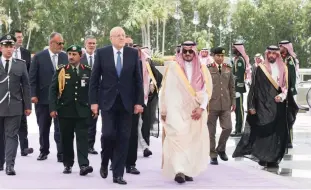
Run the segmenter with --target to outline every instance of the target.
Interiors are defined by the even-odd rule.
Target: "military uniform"
[[[74,163],[74,149],[73,144],[74,134],[76,134],[77,153],[78,161],[80,168],[80,176],[91,172],[94,170],[89,166],[88,153],[88,120],[91,114],[90,106],[88,102],[88,93],[89,81],[91,73],[91,68],[86,65],[80,64],[76,67],[70,64],[59,66],[58,71],[54,74],[50,88],[50,112],[56,111],[58,115],[61,134],[61,140],[63,151],[63,161],[65,168],[64,173],[71,173],[71,168]],[[78,49],[71,46],[67,51]],[[88,172],[84,173],[86,169]]]
[[[244,121],[244,111],[243,102],[244,100],[243,93],[246,93],[245,80],[246,62],[242,56],[239,56],[235,58],[233,64],[232,62],[233,68],[233,73],[235,77],[235,82],[236,100],[235,98],[236,104],[236,109],[235,111],[236,119],[235,132],[230,136],[240,136],[241,134]]]
[[[5,156],[6,166],[6,175],[16,175],[14,168],[16,155],[18,146],[18,134],[20,126],[21,118],[24,113],[24,110],[27,110],[29,115],[31,108],[30,87],[27,69],[25,61],[19,59],[9,58],[5,58],[2,54],[0,61],[0,129],[0,137],[2,138],[0,141],[0,170],[3,170],[4,158]],[[1,46],[13,46],[16,41],[15,37],[11,35],[4,35],[0,40]]]
[[[224,160],[228,160],[227,156],[225,152],[226,148],[226,143],[229,137],[232,130],[231,112],[231,108],[235,103],[235,94],[234,77],[232,73],[232,69],[230,65],[224,63],[219,65],[215,62],[207,66],[210,72],[212,77],[213,87],[213,91],[211,99],[208,105],[209,110],[208,121],[208,127],[210,135],[210,150],[211,164],[218,165],[217,157],[219,153],[220,158]],[[218,117],[220,121],[220,127],[222,128],[222,132],[220,136],[217,148],[216,147],[216,140],[215,136],[216,132],[216,128]],[[218,47],[213,49],[214,55],[219,54],[223,54],[225,53],[223,48]]]

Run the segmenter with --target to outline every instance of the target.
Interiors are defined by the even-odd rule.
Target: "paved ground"
[[[292,149],[281,164],[279,169],[274,171],[267,171],[250,160],[244,159],[231,159],[227,162],[222,162],[217,166],[211,166],[201,175],[195,178],[195,182],[179,185],[175,184],[171,179],[164,178],[161,174],[161,139],[152,138],[152,147],[153,155],[149,158],[143,158],[140,151],[137,163],[137,168],[141,171],[141,175],[137,176],[129,175],[124,176],[128,182],[127,186],[121,186],[112,183],[111,172],[106,180],[99,176],[100,159],[100,155],[90,155],[91,164],[95,169],[94,173],[85,177],[79,176],[77,164],[73,169],[73,173],[69,175],[62,174],[63,167],[62,164],[56,162],[56,148],[51,134],[51,153],[47,161],[37,161],[38,151],[39,146],[38,144],[39,136],[34,114],[28,118],[29,126],[29,133],[30,145],[35,149],[35,153],[26,157],[20,157],[19,152],[16,162],[16,176],[6,176],[4,172],[0,172],[0,189],[112,189],[116,188],[129,189],[191,189],[307,189],[311,189],[311,128],[310,121],[311,115],[303,114],[299,114],[294,133],[294,149]],[[238,140],[239,139],[229,138],[227,153],[231,155]],[[100,151],[99,137],[98,133],[96,145],[96,149]],[[100,121],[99,121],[98,130],[100,129]]]

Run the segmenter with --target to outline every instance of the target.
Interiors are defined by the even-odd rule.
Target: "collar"
[[[16,48],[15,52],[16,51],[20,52],[20,47]]]
[[[55,55],[57,56],[59,55],[54,53],[49,49],[48,50],[50,55],[52,58],[54,54]]]
[[[118,51],[122,52],[121,53],[122,56],[123,54],[124,48],[122,48],[119,50],[118,50],[113,46],[112,45],[113,49],[114,55],[117,54]]]
[[[1,60],[3,64],[7,62],[6,61],[7,59],[2,56],[1,55]],[[13,58],[14,57],[12,57],[8,59],[10,63],[11,61],[12,63]]]
[[[91,56],[94,58],[95,56],[95,52],[92,53],[94,54],[88,54],[87,52],[85,53],[88,58]],[[121,51],[121,53],[122,53],[122,52]]]
[[[76,68],[78,70],[80,66],[80,62],[77,66],[70,65],[72,69]]]

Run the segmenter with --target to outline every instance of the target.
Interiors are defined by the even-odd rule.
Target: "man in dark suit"
[[[16,30],[14,35],[15,35],[16,40],[14,54],[13,52],[13,57],[17,59],[21,59],[25,61],[27,68],[28,73],[29,71],[31,59],[31,55],[30,51],[22,47],[23,43],[23,35],[22,31],[18,30]],[[19,129],[19,137],[21,153],[21,156],[26,156],[29,154],[33,153],[33,148],[29,148],[28,137],[28,129],[26,115],[24,114],[23,113],[21,121],[21,125]]]
[[[16,175],[14,168],[16,155],[18,146],[18,132],[20,127],[21,117],[24,113],[28,117],[31,113],[30,88],[27,70],[25,62],[22,60],[13,58],[12,56],[14,49],[14,45],[17,39],[12,35],[5,35],[0,39],[0,43],[2,48],[2,55],[0,61],[0,131],[0,137],[6,137],[3,139],[1,139],[0,144],[1,149],[0,154],[1,161],[0,166],[0,170],[3,170],[3,158],[5,155],[6,169],[6,175]]]
[[[115,27],[110,32],[110,38],[112,45],[97,50],[94,67],[93,67],[91,76],[89,98],[90,96],[91,108],[93,113],[98,114],[99,105],[102,112],[102,131],[101,142],[102,150],[101,154],[102,158],[100,173],[103,178],[106,178],[108,174],[108,163],[113,151],[112,167],[113,173],[113,182],[120,184],[127,184],[123,177],[128,150],[130,134],[131,134],[132,113],[143,113],[143,92],[141,70],[139,63],[138,51],[129,47],[124,47],[125,43],[125,33],[123,29],[119,27]],[[102,77],[101,83],[99,81],[100,77]],[[101,92],[99,97],[98,90]]]
[[[34,104],[35,102],[35,108],[40,135],[40,154],[37,160],[46,160],[49,153],[50,153],[49,148],[50,147],[49,138],[51,123],[52,119],[49,112],[49,101],[48,97],[49,93],[49,87],[51,83],[53,76],[59,65],[68,63],[68,59],[65,53],[61,52],[64,45],[64,41],[62,35],[58,33],[54,32],[50,35],[49,48],[38,53],[34,56],[30,67],[29,76],[31,88],[31,99]],[[54,139],[57,145],[57,158],[58,162],[62,162],[62,150],[60,140],[60,132],[59,125],[57,117],[54,121]]]
[[[96,38],[93,36],[86,36],[85,39],[85,50],[86,50],[85,54],[82,55],[80,62],[83,64],[88,65],[92,68],[93,68],[96,50]],[[88,123],[89,123],[88,134],[88,141],[89,145],[88,152],[90,154],[98,154],[98,153],[94,148],[95,141],[96,137],[96,126],[98,118],[99,117],[91,117]]]

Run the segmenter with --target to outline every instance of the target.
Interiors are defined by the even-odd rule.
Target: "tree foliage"
[[[243,39],[250,58],[257,53],[263,53],[267,46],[286,39],[292,41],[303,67],[307,67],[311,61],[311,36],[311,0],[238,0],[234,1],[224,0],[180,0],[180,14],[181,18],[178,23],[174,16],[177,0],[68,0],[64,1],[54,0],[0,0],[0,16],[2,33],[8,33],[8,19],[9,11],[13,21],[10,26],[11,30],[20,29],[25,33],[25,46],[29,41],[29,48],[34,52],[41,51],[48,42],[48,37],[51,32],[56,31],[63,34],[66,44],[83,44],[83,38],[90,33],[98,39],[99,47],[109,44],[109,30],[115,26],[121,26],[126,29],[126,33],[132,36],[134,42],[149,46],[160,51],[162,42],[164,42],[164,51],[166,55],[173,54],[176,44],[188,40],[198,41],[199,49],[205,47],[210,37],[211,44],[215,46],[222,45],[228,50],[234,41]],[[192,22],[195,11],[199,11],[200,21],[196,28]],[[210,15],[213,26],[208,30],[207,22]],[[221,22],[224,28],[221,32],[219,27]],[[228,30],[231,25],[232,31]]]

